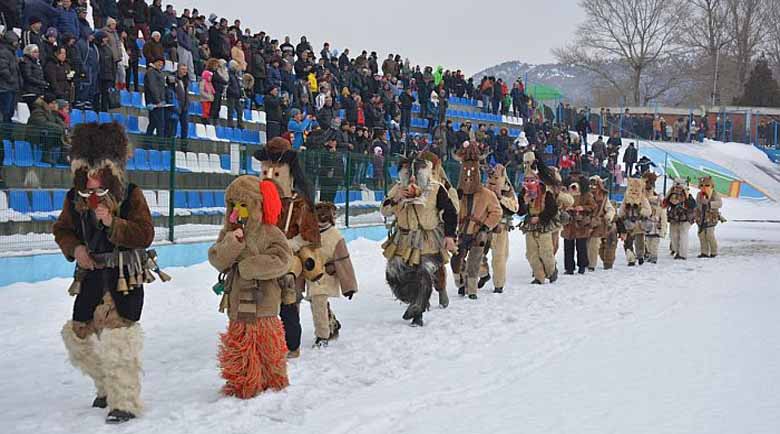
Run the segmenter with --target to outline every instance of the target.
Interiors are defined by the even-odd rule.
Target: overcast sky
[[[281,41],[287,34],[295,44],[305,34],[318,54],[326,40],[340,52],[347,46],[353,55],[363,49],[377,51],[381,59],[389,53],[398,53],[415,63],[436,65],[440,64],[448,69],[462,69],[468,76],[484,68],[509,60],[518,60],[530,63],[546,63],[554,60],[550,50],[563,44],[572,38],[576,26],[584,17],[575,0],[495,0],[491,1],[469,0],[394,0],[388,1],[364,0],[293,1],[225,0],[176,0],[169,2],[175,5],[179,15],[184,7],[195,7],[206,17],[212,12],[231,21],[237,17],[254,32],[264,30]]]

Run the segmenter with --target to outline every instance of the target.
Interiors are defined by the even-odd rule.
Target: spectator
[[[231,57],[233,61],[237,62],[237,71],[240,71],[242,74],[247,68],[247,64],[245,55],[243,49],[243,42],[238,38],[231,49]]]
[[[312,119],[311,115],[305,116],[299,109],[293,108],[291,111],[291,118],[288,123],[287,128],[293,136],[292,145],[295,150],[299,149],[303,147],[305,150],[305,135],[312,130]]]
[[[86,40],[93,34],[93,30],[90,24],[87,19],[87,9],[83,7],[79,7],[77,10],[78,19],[79,27],[79,31],[73,35],[82,40]]]
[[[61,0],[61,6],[58,10],[59,14],[56,26],[60,34],[70,34],[77,35],[80,31],[80,26],[77,11],[73,8],[71,0]]]
[[[68,101],[61,99],[56,100],[58,109],[57,113],[61,118],[66,129],[70,127],[71,123],[70,108],[70,104]],[[68,155],[68,152],[63,152],[62,160],[65,160],[64,156]]]
[[[205,69],[201,75],[201,80],[199,84],[199,92],[201,101],[202,113],[202,120],[204,124],[208,124],[212,105],[214,99],[215,91],[213,86],[212,79],[214,73],[210,69]]]
[[[49,27],[56,26],[59,15],[59,10],[53,6],[51,1],[41,0],[25,0],[23,3],[23,13],[22,22],[28,22],[28,24],[33,17],[42,20],[42,29],[48,29]],[[9,23],[5,23],[7,28],[13,28]],[[18,7],[14,4],[14,8]]]
[[[20,74],[16,52],[19,42],[19,40],[15,32],[7,30],[0,41],[0,122],[6,123],[10,123],[16,109],[16,102],[17,92],[21,89]]]
[[[48,86],[48,84],[44,77],[43,69],[39,61],[39,51],[37,45],[27,45],[23,51],[23,56],[19,64],[22,80],[21,99],[28,105],[30,112],[35,108],[34,103],[39,97],[43,96],[44,92]]]
[[[323,49],[321,50],[320,55],[321,59],[326,59],[326,61],[329,61],[332,57],[330,49],[330,44],[326,41],[323,45]]]
[[[189,105],[190,101],[189,96],[189,83],[190,85],[188,66],[182,63],[179,63],[176,75],[175,89],[176,103],[176,116],[177,116],[180,128],[180,139],[188,139],[189,113]],[[175,128],[171,128],[171,130],[175,133]]]
[[[394,62],[393,54],[389,54],[387,59],[384,60],[382,64],[382,71],[385,76],[397,77],[398,73],[398,65]]]
[[[146,42],[143,47],[143,54],[147,61],[150,62],[154,59],[164,59],[164,54],[165,50],[161,41],[161,33],[158,31],[152,31],[151,39]]]
[[[168,60],[169,60],[177,64],[178,60],[178,49],[179,45],[178,40],[178,29],[175,22],[162,39],[162,43],[165,54]]]
[[[47,30],[45,39],[39,47],[40,57],[41,63],[44,67],[47,62],[53,58],[54,51],[57,46],[58,32],[55,28],[51,27]]]
[[[149,15],[149,7],[145,0],[129,0],[134,2],[134,6],[132,18],[135,25],[135,29],[133,32],[132,36],[137,37],[138,32],[140,31],[144,40],[148,41],[150,36]]]
[[[317,113],[317,118],[318,122],[322,125],[326,125],[330,126],[332,121],[335,119],[338,119],[338,110],[334,106],[332,97],[330,95],[326,95],[324,99],[324,105]]]
[[[46,80],[49,84],[51,93],[58,99],[71,100],[71,84],[75,74],[67,60],[67,49],[64,47],[58,47],[55,53],[54,59],[46,64],[44,75]]]
[[[282,56],[286,58],[290,58],[294,57],[295,49],[295,47],[291,44],[289,36],[285,36],[284,41],[279,47],[282,53]]]
[[[496,138],[496,144],[493,152],[496,162],[501,164],[505,166],[509,163],[511,150],[512,150],[513,140],[508,134],[508,128],[501,128],[499,134]]]
[[[92,109],[92,105],[98,94],[99,90],[99,77],[100,67],[99,63],[100,57],[98,45],[94,35],[90,35],[86,40],[80,40],[77,44],[79,55],[79,59],[83,59],[82,68],[82,75],[79,81],[79,85],[77,89],[76,102],[77,107],[84,109]]]
[[[409,134],[411,130],[411,113],[415,99],[413,95],[411,87],[406,87],[406,88],[399,98],[401,113],[400,124],[400,128],[402,133]]]
[[[229,83],[229,74],[226,65],[226,61],[223,59],[216,59],[216,62],[212,64],[214,74],[212,77],[212,83],[215,91],[214,98],[211,109],[210,117],[215,125],[216,125],[220,116],[220,112],[224,95]]]
[[[337,151],[338,142],[336,132],[329,129],[326,133],[324,148],[325,152],[320,155],[319,168],[320,201],[333,203],[337,192],[340,186],[344,185],[344,162],[341,155]]]
[[[110,49],[116,68],[117,73],[114,79],[114,83],[126,83],[125,70],[126,65],[121,64],[124,60],[123,49],[123,45],[121,36],[117,30],[117,21],[109,16],[106,21],[106,25],[103,29],[108,38],[108,46]]]
[[[149,113],[149,124],[146,133],[148,135],[156,135],[163,138],[166,134],[165,117],[166,112],[165,107],[166,100],[165,99],[166,88],[165,79],[162,72],[165,60],[161,57],[151,59],[145,76],[144,85],[145,100]]]
[[[301,36],[300,41],[300,43],[296,46],[295,51],[298,57],[300,58],[303,54],[303,53],[307,51],[309,52],[313,52],[313,49],[311,45],[307,40],[306,36]]]
[[[597,167],[599,168],[603,167],[603,163],[607,157],[607,149],[606,145],[603,141],[603,137],[598,135],[598,139],[592,145],[593,156],[596,162]]]
[[[350,69],[351,65],[349,57],[349,49],[347,48],[346,47],[340,56],[338,62],[338,66],[340,70]]]
[[[131,82],[133,83],[134,91],[139,92],[139,80],[138,80],[140,52],[135,35],[123,31],[122,34],[124,48],[128,58],[128,65],[125,74],[127,87],[129,90]]]
[[[635,147],[633,142],[629,142],[629,146],[625,151],[622,162],[626,164],[625,176],[628,177],[632,176],[634,166],[637,162],[638,158],[638,152]]]
[[[240,66],[238,62],[232,59],[229,64],[227,92],[226,91],[227,101],[227,120],[230,127],[234,127],[233,118],[234,112],[236,116],[236,122],[235,126],[239,129],[243,129],[243,106],[242,101],[243,95],[241,81],[239,77],[240,69],[239,71]]]
[[[282,117],[282,107],[281,99],[279,96],[279,86],[272,86],[264,99],[264,106],[266,113],[267,130],[266,131],[268,140],[277,137],[281,135]]]
[[[42,26],[42,22],[40,18],[36,17],[32,17],[30,20],[30,24],[28,28],[22,34],[22,38],[21,45],[25,46],[32,45],[40,46],[43,40],[43,36],[41,32]]]
[[[260,51],[260,49],[253,53],[250,70],[255,82],[255,86],[254,93],[257,95],[262,95],[265,93],[266,87],[267,69],[265,60]]]
[[[153,0],[152,4],[149,8],[149,26],[152,32],[157,31],[161,34],[165,32],[166,18],[161,7],[162,0]]]
[[[66,35],[63,39],[63,46],[66,50],[66,59],[72,71],[74,72],[72,82],[74,90],[78,88],[79,84],[84,77],[84,70],[77,43],[78,41],[77,37],[73,35]],[[74,100],[75,95],[69,99],[69,102]]]
[[[270,65],[267,70],[267,85],[269,90],[274,87],[276,87],[281,91],[282,87],[282,83],[281,72],[279,67],[280,63],[280,60],[278,56],[274,56],[271,60]]]
[[[98,31],[95,38],[97,43],[100,57],[99,64],[99,104],[96,104],[101,112],[108,112],[110,109],[109,94],[110,90],[114,88],[116,77],[117,64],[114,59],[112,51],[110,47],[110,38],[106,32]]]
[[[43,161],[50,163],[56,163],[60,159],[58,155],[53,155],[53,148],[62,146],[65,130],[65,124],[62,118],[57,114],[58,108],[55,97],[48,93],[44,96],[38,97],[33,103],[33,109],[28,120],[26,128],[26,140],[35,144],[39,144],[43,146]]]

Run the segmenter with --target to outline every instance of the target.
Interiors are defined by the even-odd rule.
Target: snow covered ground
[[[453,296],[449,309],[433,308],[426,316],[425,328],[411,328],[400,318],[405,308],[393,299],[383,280],[384,262],[377,243],[359,239],[350,245],[362,289],[353,301],[337,300],[332,303],[343,326],[341,338],[325,350],[312,350],[313,334],[309,306],[302,304],[303,358],[290,362],[290,388],[246,401],[221,397],[216,358],[217,336],[227,321],[217,310],[218,298],[209,290],[217,275],[207,264],[166,270],[175,277],[170,284],[147,287],[143,325],[145,333],[143,396],[148,410],[141,418],[119,428],[104,425],[105,411],[89,408],[94,395],[90,382],[68,364],[58,332],[69,315],[72,299],[67,294],[68,278],[1,288],[0,325],[1,358],[0,433],[372,433],[649,433],[731,433],[772,434],[780,432],[780,330],[777,326],[780,297],[776,281],[780,268],[780,224],[731,222],[718,227],[722,253],[717,259],[674,261],[664,254],[658,265],[627,268],[620,248],[615,270],[563,277],[554,285],[532,286],[522,235],[515,231],[511,236],[509,283],[503,295],[492,295],[489,283],[476,302]],[[728,200],[724,211],[729,217],[750,211],[745,201]],[[692,256],[699,252],[694,229],[690,232]],[[662,242],[661,253],[668,251],[668,242]],[[780,208],[767,206],[778,216]]]

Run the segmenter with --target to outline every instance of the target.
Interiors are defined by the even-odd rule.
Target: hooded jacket
[[[21,89],[21,79],[19,66],[14,47],[19,39],[13,31],[7,31],[0,41],[0,91],[17,91]]]

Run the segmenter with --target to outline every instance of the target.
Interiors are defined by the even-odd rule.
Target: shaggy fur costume
[[[289,385],[287,374],[286,357],[288,351],[285,341],[281,321],[275,317],[257,318],[255,323],[249,322],[231,321],[226,333],[221,334],[219,352],[218,357],[221,369],[221,376],[227,381],[222,391],[225,395],[237,397],[243,399],[249,399],[269,389],[278,390],[283,389]]]

